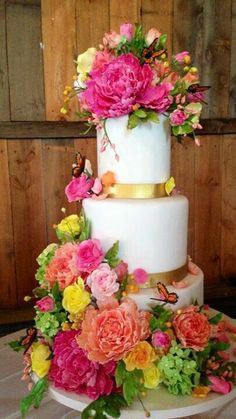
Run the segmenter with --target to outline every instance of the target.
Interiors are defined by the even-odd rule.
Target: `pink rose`
[[[102,261],[104,257],[104,253],[101,247],[99,240],[95,239],[89,239],[80,243],[78,252],[77,257],[77,266],[80,271],[89,273],[91,272],[99,266]]]
[[[99,178],[95,178],[95,180],[92,188],[91,189],[92,192],[97,195],[102,191],[102,184]]]
[[[92,71],[96,70],[97,71],[101,71],[105,65],[109,63],[115,58],[108,49],[105,48],[103,51],[99,51],[96,53],[94,61],[92,67]]]
[[[90,196],[90,191],[94,184],[94,179],[90,177],[88,177],[83,173],[77,178],[73,178],[70,183],[66,186],[65,191],[68,201],[71,202],[77,201],[82,199],[87,198]]]
[[[176,314],[173,321],[173,326],[175,330],[176,335],[179,340],[184,347],[191,348],[197,351],[201,351],[207,346],[210,336],[211,328],[206,316],[198,311],[198,306],[190,306],[187,308],[182,310],[180,314]]]
[[[156,28],[151,28],[148,32],[145,37],[147,45],[148,46],[156,39],[160,38],[161,34]]]
[[[218,393],[225,394],[229,393],[232,389],[232,383],[223,379],[213,375],[209,375],[208,378],[210,382],[210,386],[211,390]]]
[[[115,271],[118,277],[118,280],[121,280],[127,275],[128,271],[128,264],[123,261],[122,261],[115,267]]]
[[[92,295],[98,300],[105,300],[109,297],[111,297],[114,293],[118,291],[119,287],[119,283],[117,281],[117,275],[115,271],[111,269],[107,263],[103,263],[88,276],[86,281],[87,285],[91,288]]]
[[[46,296],[40,299],[40,300],[36,302],[36,307],[42,312],[48,312],[53,310],[54,308],[54,302],[53,298],[49,296]]]
[[[143,284],[148,281],[148,276],[147,272],[143,269],[141,268],[137,268],[133,273],[134,279],[137,284]]]
[[[116,48],[117,47],[121,40],[121,35],[117,33],[114,31],[107,33],[104,34],[103,41],[104,46],[109,48],[112,49]]]
[[[151,333],[149,325],[152,317],[152,315],[150,312],[144,311],[140,311],[139,314],[140,331],[140,341],[148,339]]]
[[[120,35],[124,37],[129,41],[133,38],[133,25],[129,23],[125,23],[120,26]]]
[[[177,125],[175,126],[182,125],[184,121],[188,118],[188,115],[183,111],[178,109],[174,111],[170,114],[170,121],[171,125]]]
[[[134,104],[138,102],[137,97],[142,98],[145,91],[150,84],[153,78],[153,74],[149,65],[145,64],[142,67],[139,60],[131,54],[124,54],[115,59],[105,66],[104,71],[91,71],[91,77],[86,83],[88,88],[80,94],[84,102],[86,102],[89,109],[97,118],[118,117],[130,113]],[[159,100],[159,95],[157,100]]]
[[[81,334],[77,339],[79,346],[85,350],[89,359],[104,364],[110,360],[117,361],[123,358],[140,340],[141,332],[138,307],[132,299],[125,298],[120,305],[117,300],[113,299],[113,306],[110,302],[109,308],[101,308],[97,310],[93,307],[89,307],[86,311],[82,326]]]
[[[137,103],[146,107],[154,109],[158,112],[161,113],[165,112],[169,107],[173,101],[173,97],[170,95],[170,91],[171,91],[173,87],[172,84],[163,82],[163,83],[156,86],[150,86],[146,88],[146,89],[139,93],[136,99]]]
[[[152,343],[154,347],[163,349],[167,352],[170,346],[171,342],[171,336],[168,334],[160,330],[157,330],[153,333],[152,338]]]
[[[180,53],[179,52],[176,56],[175,54],[175,59],[181,64],[183,64],[186,56],[189,56],[189,52],[188,51],[184,51]]]

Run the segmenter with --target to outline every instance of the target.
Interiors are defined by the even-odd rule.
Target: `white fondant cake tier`
[[[162,115],[159,115],[160,122],[156,123],[152,122],[144,123],[133,129],[127,129],[128,115],[117,118],[110,118],[106,120],[106,131],[110,140],[115,146],[115,150],[119,157],[119,161],[116,160],[114,150],[108,145],[105,151],[101,152],[102,141],[104,134],[103,128],[97,131],[98,176],[100,177],[108,171],[113,171],[117,183],[137,184],[148,183],[154,184],[166,182],[170,175],[170,151],[171,143],[169,119]]]
[[[137,268],[143,268],[149,273],[154,273],[165,272],[177,269],[186,263],[187,255],[188,200],[184,196],[178,195],[179,196],[154,199],[109,199],[102,200],[86,199],[82,202],[86,217],[91,221],[92,230],[91,233],[93,238],[99,238],[105,251],[109,249],[116,240],[120,240],[119,257],[128,263],[130,273]]]
[[[187,285],[187,288],[177,289],[171,285],[167,286],[168,292],[174,292],[179,296],[178,300],[176,304],[168,304],[167,306],[171,309],[175,311],[180,308],[188,307],[187,306],[196,302],[201,306],[204,302],[203,297],[203,282],[204,276],[202,271],[197,275],[188,274],[184,279]],[[138,293],[127,295],[131,298],[137,303],[139,309],[144,310],[150,311],[151,307],[155,306],[159,302],[151,298],[160,298],[156,288],[146,288],[148,289],[143,289]]]

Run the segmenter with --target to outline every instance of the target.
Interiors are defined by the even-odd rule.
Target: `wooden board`
[[[236,134],[231,136],[226,136],[222,139],[223,145],[222,181],[222,228],[222,246],[221,250],[222,264],[222,276],[225,278],[232,278],[234,287],[236,284],[236,215]]]
[[[200,147],[196,150],[195,157],[195,200],[194,217],[195,229],[194,258],[196,263],[200,265],[205,275],[205,287],[212,285],[217,286],[220,280],[220,267],[221,245],[221,195],[222,191],[221,184],[221,153],[222,139],[217,136],[213,136],[209,137],[205,136]]]
[[[142,4],[141,21],[145,32],[154,27],[158,29],[162,33],[167,33],[167,47],[169,54],[170,58],[172,54],[172,44],[173,32],[172,34],[173,26],[173,0],[142,0]]]
[[[43,171],[44,193],[44,197],[46,209],[46,220],[45,224],[47,229],[47,239],[48,243],[55,242],[56,238],[55,232],[53,228],[53,225],[58,223],[64,216],[60,208],[66,208],[66,214],[68,215],[77,211],[76,204],[68,204],[65,194],[65,187],[71,179],[71,168],[75,158],[74,141],[64,139],[59,142],[56,140],[47,140],[43,141]]]
[[[0,5],[0,89],[1,93],[0,108],[0,121],[6,121],[10,120],[9,94],[8,76],[7,61],[6,35],[5,7],[5,2],[1,0]]]
[[[12,221],[12,212],[10,191],[9,178],[8,156],[7,145],[7,140],[0,140],[0,165],[1,169],[0,184],[0,195],[1,193],[0,208],[1,219],[0,228],[0,286],[1,290],[0,295],[0,308],[6,308],[10,307],[12,308],[17,306],[17,296],[15,272],[14,245],[14,241]]]
[[[232,10],[231,39],[231,52],[230,73],[230,80],[229,99],[229,103],[228,116],[232,118],[236,116],[236,64],[235,66],[236,60],[236,0],[232,0]]]
[[[46,228],[45,205],[43,191],[42,177],[44,174],[42,170],[41,141],[37,140],[15,141],[8,142],[8,149],[11,193],[12,213],[12,219],[14,235],[16,274],[18,302],[22,307],[24,295],[30,295],[35,284],[34,276],[37,265],[36,258],[46,246]]]
[[[44,95],[43,78],[42,53],[40,48],[41,34],[40,6],[38,0],[29,4],[23,4],[11,2],[7,3],[6,11],[7,21],[7,39],[8,61],[11,111],[11,120],[18,121],[45,120],[44,107]]]
[[[198,151],[193,141],[189,139],[185,139],[180,145],[174,138],[172,141],[171,169],[171,175],[175,178],[176,184],[177,189],[184,195],[188,198],[189,202],[189,209],[188,232],[188,253],[194,260],[194,238],[195,234],[194,227],[194,218],[195,196],[195,154]]]
[[[58,120],[68,118],[59,113],[64,101],[63,91],[66,85],[73,85],[72,77],[75,73],[75,65],[73,61],[77,58],[76,37],[76,29],[75,0],[42,0],[41,4],[42,14],[42,33],[43,45],[44,67],[45,92],[46,112],[46,120]],[[71,102],[70,111],[71,114],[77,110],[77,101],[75,97],[75,100]]]
[[[110,27],[109,18],[109,0],[76,0],[76,15],[77,43],[77,52],[80,53],[84,52],[87,48],[92,47],[98,48],[99,42],[101,44],[103,36],[105,32],[109,32]]]
[[[141,0],[131,0],[123,2],[115,0],[110,0],[110,29],[119,32],[120,25],[123,23],[128,22],[133,24],[138,23],[140,23],[141,19]]]

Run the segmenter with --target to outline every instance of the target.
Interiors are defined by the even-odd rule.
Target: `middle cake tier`
[[[144,268],[149,274],[153,274],[177,270],[186,264],[187,256],[188,201],[187,198],[181,195],[172,197],[149,199],[109,199],[102,200],[86,199],[82,202],[86,217],[91,221],[91,234],[92,238],[99,238],[105,251],[109,249],[116,240],[119,240],[119,257],[129,264],[129,273],[138,268]]]

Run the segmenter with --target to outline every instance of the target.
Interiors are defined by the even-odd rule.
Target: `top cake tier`
[[[170,175],[170,153],[171,143],[169,119],[162,115],[159,115],[159,123],[150,122],[144,123],[133,129],[127,129],[128,119],[128,115],[117,118],[110,118],[106,120],[105,130],[114,147],[119,158],[117,161],[113,148],[108,146],[104,152],[101,152],[102,142],[104,135],[104,130],[100,129],[97,133],[98,159],[98,175],[100,179],[107,171],[113,172],[117,183],[128,184],[158,184],[166,182]]]

